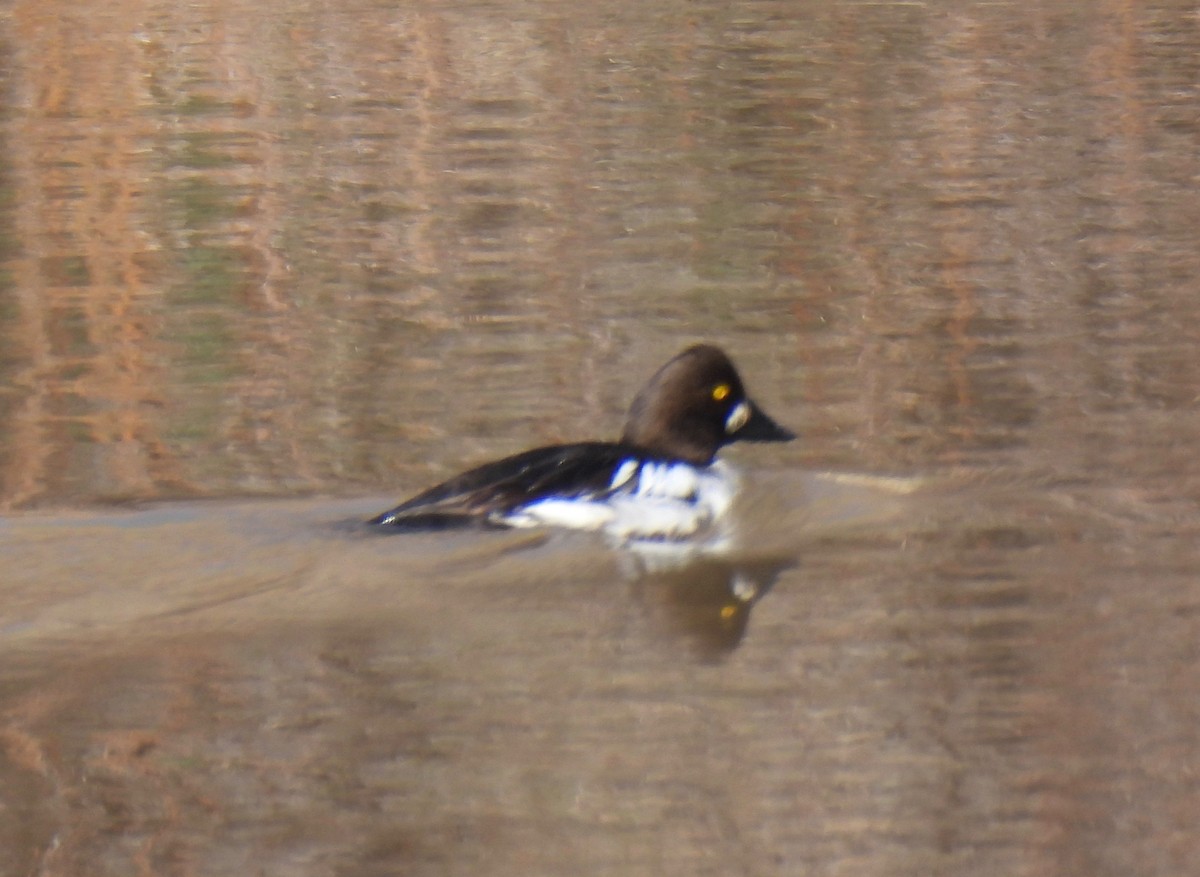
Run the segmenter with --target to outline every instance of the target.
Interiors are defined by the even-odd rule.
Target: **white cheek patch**
[[[751,415],[751,411],[749,406],[744,400],[733,407],[725,421],[725,430],[727,434],[731,434],[735,433],[743,427],[749,420]]]

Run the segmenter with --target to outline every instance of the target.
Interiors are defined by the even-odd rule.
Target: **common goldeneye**
[[[796,436],[769,418],[748,398],[735,367],[723,351],[713,345],[696,345],[683,351],[659,369],[633,401],[619,442],[586,442],[537,448],[480,466],[429,489],[371,520],[370,524],[407,530],[424,530],[476,525],[499,527],[554,526],[603,532],[620,543],[632,540],[666,541],[687,539],[713,526],[731,506],[738,485],[732,472],[714,456],[721,447],[735,441],[789,441]]]

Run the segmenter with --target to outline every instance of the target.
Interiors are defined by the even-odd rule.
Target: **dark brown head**
[[[770,419],[747,397],[738,373],[725,353],[713,345],[696,345],[685,350],[663,366],[637,395],[630,408],[622,440],[654,453],[700,465],[710,464],[719,448],[734,441],[788,441],[796,436]]]

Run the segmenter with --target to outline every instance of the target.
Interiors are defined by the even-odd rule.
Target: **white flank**
[[[594,502],[581,499],[567,499],[551,498],[538,501],[525,506],[502,518],[502,522],[510,526],[519,527],[551,526],[582,530],[596,530],[604,528],[611,523],[618,512],[608,504],[603,502]]]
[[[590,531],[601,530],[617,543],[627,544],[642,541],[661,544],[687,539],[710,529],[704,538],[704,542],[723,543],[728,536],[727,526],[718,523],[732,505],[738,481],[732,470],[719,461],[704,469],[681,463],[659,463],[630,460],[621,464],[613,475],[610,491],[601,499],[555,497],[538,500],[497,518],[497,522],[516,527],[548,526]]]

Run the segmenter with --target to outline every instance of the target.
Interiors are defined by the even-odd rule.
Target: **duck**
[[[722,448],[735,442],[789,442],[797,436],[765,413],[747,394],[744,384],[728,354],[713,344],[696,344],[680,352],[655,372],[633,399],[619,440],[577,442],[536,448],[478,466],[421,492],[366,522],[371,526],[394,533],[465,528],[556,528],[601,532],[613,542],[677,542],[715,531],[729,513],[739,488],[737,473],[716,456]]]

